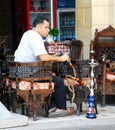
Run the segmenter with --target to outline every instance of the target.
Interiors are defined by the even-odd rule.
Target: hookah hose
[[[74,79],[73,80],[78,82],[80,85],[85,86],[86,84],[86,83],[78,78],[77,78],[76,74],[76,70],[74,66],[73,65],[70,60],[68,61],[67,61],[72,69],[74,74],[74,77],[70,75],[66,75],[66,81],[67,80],[69,84],[70,84],[68,80],[67,79],[68,78]],[[67,86],[70,92],[71,90],[72,94],[72,103],[75,97],[75,93],[74,86],[70,86],[72,85],[68,86]],[[58,52],[60,53],[60,56],[64,54],[63,53],[62,51]]]
[[[66,75],[66,79],[69,78],[70,78],[79,83],[80,85],[85,86],[86,85],[85,81],[83,81],[76,77],[76,72],[75,68],[71,62],[69,61],[67,61],[72,69],[74,74],[74,77],[70,75]],[[75,91],[74,86],[70,86],[72,85],[68,86],[67,85],[68,89],[72,92],[72,103],[74,101],[75,95]],[[67,80],[69,84],[70,84],[68,80]]]
[[[67,61],[72,69],[74,74],[74,77],[70,75],[66,75],[66,77],[70,77],[79,83],[80,85],[85,86],[86,84],[86,83],[78,78],[77,78],[76,74],[76,70],[72,63],[70,62],[72,61]]]

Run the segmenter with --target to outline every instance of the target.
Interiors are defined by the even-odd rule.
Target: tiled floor
[[[34,122],[32,117],[30,117],[28,118],[28,122],[25,126],[23,125],[19,127],[16,126],[8,128],[4,129],[6,130],[29,130],[60,130],[64,129],[62,130],[115,130],[114,124],[115,120],[115,106],[113,105],[106,105],[105,107],[101,107],[99,103],[98,106],[98,111],[97,118],[93,119],[90,119],[86,118],[87,110],[88,106],[89,105],[84,103],[83,106],[83,113],[79,116],[75,115],[77,114],[75,112],[74,115],[62,117],[53,118],[49,118],[42,115],[45,112],[43,111],[41,112],[37,118],[36,122],[35,120]],[[69,104],[68,102],[68,106],[71,105],[75,107],[77,106],[74,104]],[[19,120],[21,120],[20,118]]]

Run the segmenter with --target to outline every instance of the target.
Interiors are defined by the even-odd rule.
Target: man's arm
[[[43,61],[57,61],[58,63],[58,61],[62,62],[66,61],[70,61],[70,59],[68,55],[67,54],[61,55],[63,56],[59,56],[53,55],[45,54],[43,55],[39,55],[40,60]]]

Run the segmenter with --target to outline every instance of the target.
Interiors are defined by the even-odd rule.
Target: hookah
[[[91,68],[91,79],[90,86],[89,90],[90,88],[89,101],[89,106],[87,110],[86,118],[92,118],[92,119],[96,118],[96,114],[95,103],[94,88],[95,90],[94,76],[94,66],[95,68],[98,64],[98,63],[94,61],[94,55],[95,51],[93,49],[91,52],[90,50],[91,58],[91,62],[89,63]]]

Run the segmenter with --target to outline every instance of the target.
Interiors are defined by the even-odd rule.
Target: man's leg
[[[74,113],[74,109],[72,108],[66,108],[66,89],[62,78],[55,76],[53,76],[53,82],[55,82],[55,84],[56,84],[54,88],[55,90],[55,91],[52,95],[51,105],[50,108],[56,107],[55,108],[57,109],[52,109],[53,111],[49,113],[49,114],[48,116],[52,118],[55,117],[61,117],[73,114]]]
[[[55,107],[61,109],[66,109],[66,89],[64,84],[63,79],[57,76],[53,76],[52,79],[53,77],[52,81],[55,82],[55,86],[54,89],[55,91],[52,95],[50,108]]]

